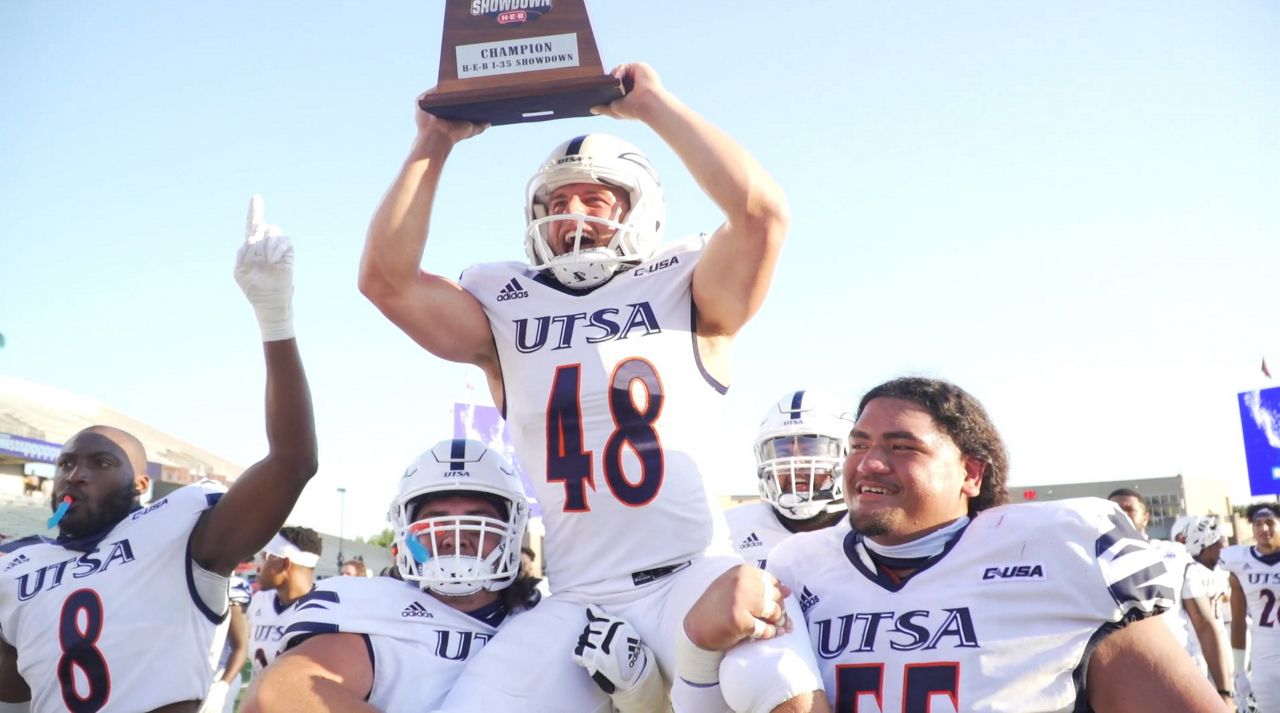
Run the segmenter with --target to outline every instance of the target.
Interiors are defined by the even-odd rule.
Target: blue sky
[[[986,402],[1011,447],[1014,485],[1172,475],[1225,479],[1243,496],[1245,476],[1235,392],[1260,385],[1259,359],[1269,350],[1280,368],[1276,271],[1280,254],[1280,8],[1270,2],[858,3],[798,0],[786,3],[597,2],[589,5],[604,62],[649,61],[676,94],[747,146],[786,188],[794,213],[792,232],[767,305],[738,341],[725,435],[736,480],[715,484],[720,491],[753,491],[750,443],[758,416],[788,389],[824,387],[851,402],[869,386],[904,372],[953,379]],[[263,454],[261,361],[256,326],[230,275],[249,195],[264,193],[268,217],[297,243],[297,327],[315,395],[323,468],[295,512],[296,522],[336,530],[339,486],[346,487],[346,534],[376,533],[400,469],[449,429],[450,406],[479,371],[438,361],[408,341],[355,292],[356,267],[369,218],[410,145],[415,94],[436,82],[441,2],[190,3],[16,0],[0,3],[0,334],[0,372],[85,394],[243,464]],[[587,130],[614,132],[647,149],[665,180],[671,236],[715,228],[720,217],[658,138],[639,123],[593,118],[494,128],[457,149],[446,170],[424,265],[453,276],[472,262],[520,258],[524,183],[553,144]]]

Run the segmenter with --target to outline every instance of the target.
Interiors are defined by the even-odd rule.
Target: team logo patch
[[[662,260],[635,268],[632,273],[634,277],[639,277],[666,269],[680,263],[677,255]]]
[[[514,276],[500,291],[496,298],[498,302],[527,298],[529,294]]]
[[[9,561],[4,568],[4,573],[15,567],[21,564],[28,562],[29,558],[25,554],[19,553],[11,559]]]
[[[413,617],[422,618],[434,618],[433,614],[428,610],[419,602],[414,602],[401,611],[401,616],[405,618]]]
[[[1044,564],[1040,563],[1021,563],[1023,564],[1003,565],[988,567],[983,570],[981,578],[983,582],[989,583],[993,582],[1026,581],[1047,581]]]
[[[753,532],[740,543],[739,547],[743,549],[763,546],[761,539]]]

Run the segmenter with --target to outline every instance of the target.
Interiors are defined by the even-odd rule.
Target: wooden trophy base
[[[445,81],[435,93],[422,98],[419,103],[422,110],[442,118],[500,125],[551,120],[572,117],[589,116],[591,107],[610,103],[624,95],[621,80],[611,75],[604,75],[527,83],[497,88],[449,89]]]

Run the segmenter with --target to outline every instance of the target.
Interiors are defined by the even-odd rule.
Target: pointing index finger
[[[246,241],[251,241],[259,231],[264,221],[264,202],[261,194],[254,194],[250,200],[246,224]]]

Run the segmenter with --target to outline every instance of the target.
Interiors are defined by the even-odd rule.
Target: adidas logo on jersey
[[[497,301],[505,301],[525,298],[530,295],[519,282],[513,277],[501,290],[497,296]]]
[[[818,596],[814,594],[804,586],[800,594],[799,601],[803,612],[807,614],[812,607],[818,604],[820,600]]]
[[[6,572],[14,567],[29,561],[29,559],[25,554],[19,553],[8,561],[3,571]]]
[[[982,577],[983,582],[1006,581],[1047,581],[1043,564],[1031,564],[1009,565],[985,568]]]
[[[414,602],[401,611],[401,616],[405,618],[411,617],[428,618],[434,618],[433,614],[428,610],[419,602]]]
[[[742,549],[763,546],[761,539],[753,532],[740,543],[740,548]]]

